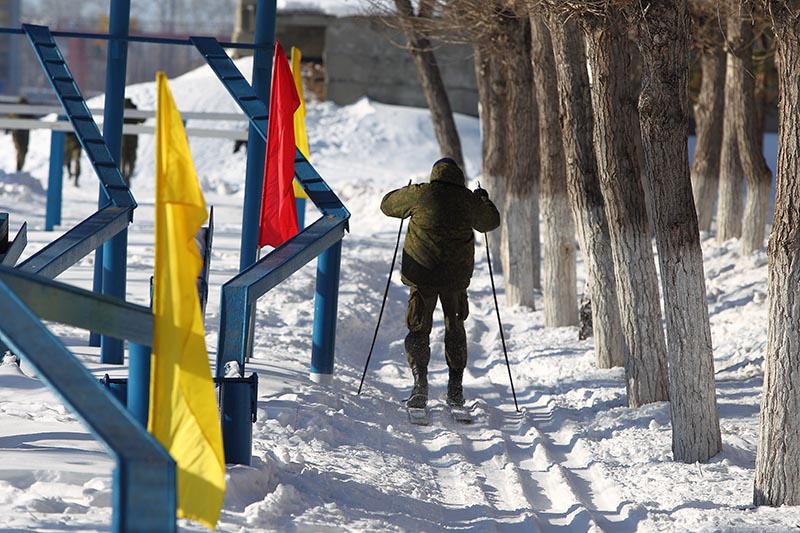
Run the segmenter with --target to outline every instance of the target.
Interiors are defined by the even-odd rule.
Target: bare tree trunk
[[[629,406],[637,407],[647,403],[667,400],[669,396],[665,341],[662,327],[658,291],[658,283],[647,218],[647,210],[634,147],[632,114],[628,109],[632,104],[628,79],[629,61],[626,38],[620,27],[622,16],[611,8],[607,19],[586,19],[588,61],[593,78],[591,93],[595,122],[595,147],[601,186],[606,204],[615,270],[619,309],[628,350],[625,366]]]
[[[625,38],[624,45],[630,58],[630,66],[626,74],[628,83],[630,83],[630,97],[634,103],[629,110],[631,114],[630,123],[633,129],[632,134],[639,176],[643,176],[645,162],[641,128],[638,108],[635,104],[638,100],[640,95],[642,78],[642,58],[635,41]],[[653,217],[652,193],[649,185],[646,181],[642,181],[642,188],[647,208],[648,223],[651,233],[655,225]]]
[[[625,365],[624,337],[618,308],[611,243],[593,147],[593,119],[585,47],[582,34],[574,21],[551,14],[550,23],[558,86],[563,144],[566,157],[567,188],[578,230],[579,240],[587,271],[594,329],[595,357],[598,368],[608,368]]]
[[[744,17],[754,8],[752,1],[729,0],[730,5],[727,28],[727,35],[734,53],[729,58],[728,66],[732,69],[730,79],[732,86],[733,99],[725,104],[735,118],[736,133],[741,164],[747,180],[747,191],[741,237],[741,253],[746,256],[763,247],[767,215],[771,190],[772,174],[765,161],[762,150],[755,97],[755,86],[752,56],[754,36],[752,21]]]
[[[800,284],[800,263],[798,249],[800,242],[800,203],[800,109],[800,91],[796,82],[800,77],[800,43],[795,14],[790,17],[783,11],[784,6],[775,5],[773,12],[777,45],[776,58],[779,88],[779,142],[777,166],[775,210],[768,250],[769,264],[769,325],[764,370],[764,383],[761,404],[760,430],[755,471],[754,501],[756,505],[800,505],[800,416],[800,389],[797,382],[800,366],[797,348],[800,344],[800,311],[797,289]]]
[[[413,21],[416,16],[410,0],[394,0],[397,11],[400,16],[403,30],[407,43],[408,50],[414,62],[423,92],[431,114],[435,134],[440,147],[441,154],[455,160],[460,167],[464,170],[464,163],[461,145],[449,100],[434,53],[429,40],[415,31]]]
[[[720,161],[720,177],[717,207],[717,229],[716,242],[722,243],[728,240],[741,237],[743,206],[742,200],[743,194],[743,181],[736,130],[736,121],[731,103],[736,97],[736,90],[734,75],[735,63],[736,59],[734,54],[728,49],[726,64],[726,73],[724,95],[725,106],[723,124],[723,134]]]
[[[508,26],[512,49],[506,55],[506,68],[508,117],[506,134],[508,150],[507,156],[508,174],[503,220],[503,269],[507,303],[511,305],[523,305],[534,308],[534,291],[539,274],[539,241],[538,182],[539,174],[537,117],[532,91],[532,69],[530,57],[530,28],[526,18],[509,18],[505,21]]]
[[[546,327],[555,327],[576,325],[578,320],[577,279],[576,268],[575,225],[569,203],[567,192],[565,163],[558,107],[558,90],[552,45],[549,31],[541,15],[531,15],[532,43],[533,69],[535,93],[538,108],[541,170],[540,206],[543,224],[544,242],[543,252],[544,314]]]
[[[698,221],[699,230],[709,232],[711,227],[719,182],[720,162],[720,155],[722,143],[722,130],[724,111],[725,55],[721,48],[704,48],[701,55],[702,82],[697,103],[694,108],[696,127],[696,142],[691,172],[694,199]]]
[[[482,155],[482,184],[490,194],[502,216],[504,207],[506,171],[506,125],[507,121],[505,97],[505,75],[497,53],[493,53],[492,48],[475,45],[474,49],[476,76],[479,99],[479,108],[481,131]],[[501,250],[502,230],[489,234],[489,253],[494,260],[493,265],[498,272],[502,272]]]
[[[643,83],[639,104],[647,179],[653,192],[655,229],[664,298],[669,364],[671,415],[673,432],[672,447],[674,459],[685,463],[704,462],[718,453],[722,447],[715,393],[713,356],[701,250],[688,166],[688,48],[689,20],[686,0],[651,0],[638,36],[644,66]]]

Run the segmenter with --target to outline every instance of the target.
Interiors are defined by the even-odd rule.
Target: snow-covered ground
[[[351,230],[343,244],[335,375],[332,385],[315,384],[309,380],[315,265],[306,266],[259,301],[254,357],[247,370],[259,373],[258,419],[253,428],[253,465],[229,466],[227,493],[219,531],[426,531],[789,532],[800,526],[799,508],[752,508],[752,488],[767,320],[765,252],[740,258],[736,241],[717,246],[711,236],[702,236],[724,451],[705,465],[672,462],[669,403],[627,409],[622,369],[596,370],[591,340],[579,341],[576,327],[544,328],[542,311],[505,306],[501,278],[496,278],[508,354],[521,413],[515,411],[501,344],[482,238],[478,242],[467,326],[470,358],[464,386],[477,420],[470,426],[457,425],[447,416],[443,401],[447,376],[443,353],[443,324],[438,313],[432,337],[432,426],[410,426],[401,403],[410,390],[411,376],[403,357],[404,315],[407,292],[394,272],[381,328],[362,394],[356,393],[376,323],[399,223],[381,215],[378,204],[385,191],[425,178],[438,153],[427,111],[360,101],[348,107],[310,102],[307,121],[313,163],[352,213]],[[113,462],[100,444],[24,365],[0,365],[0,531],[109,531]],[[9,135],[0,138],[0,211],[10,211],[12,235],[24,220],[30,225],[26,257],[96,210],[97,189],[86,158],[80,188],[64,183],[63,225],[55,232],[43,232],[49,135],[34,131],[24,172],[13,174],[14,150]],[[232,154],[233,141],[190,139],[194,158],[208,204],[214,206],[216,225],[206,326],[209,352],[214,357],[218,326],[219,286],[237,271],[245,154]],[[128,300],[146,305],[153,264],[153,137],[141,136],[133,192],[139,204],[129,233]],[[234,111],[236,106],[206,67],[170,82],[181,110]],[[53,324],[52,328],[93,373],[125,374],[125,367],[103,367],[84,332]],[[470,177],[479,171],[479,127],[475,118],[457,117]],[[57,278],[90,289],[92,255]],[[154,109],[154,84],[141,84],[127,91],[141,109]],[[181,521],[182,531],[203,531],[199,525]],[[251,64],[243,59],[239,67],[249,75]],[[309,205],[307,220],[315,220],[317,211]]]

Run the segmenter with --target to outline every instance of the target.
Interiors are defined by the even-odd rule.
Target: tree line
[[[576,241],[585,261],[598,368],[624,367],[629,407],[669,400],[671,407],[673,457],[682,462],[705,462],[722,450],[713,359],[700,237],[716,217],[716,241],[739,238],[743,256],[763,248],[773,176],[762,153],[765,64],[774,62],[777,77],[779,138],[774,216],[768,247],[769,320],[754,495],[756,505],[800,505],[800,391],[791,380],[800,370],[800,130],[800,0],[418,0],[394,0],[392,9],[377,1],[388,24],[403,32],[429,106],[441,152],[463,163],[461,148],[432,42],[466,42],[474,51],[482,145],[481,178],[501,210],[501,237],[489,242],[493,254],[501,258],[507,304],[535,307],[534,294],[541,288],[546,327],[577,324]],[[696,147],[691,168],[687,146],[690,124],[690,74],[694,69],[702,76],[694,100]]]

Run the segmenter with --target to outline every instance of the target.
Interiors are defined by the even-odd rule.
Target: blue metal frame
[[[224,376],[226,362],[237,361],[242,376],[253,345],[251,319],[257,299],[313,259],[318,256],[317,291],[315,306],[315,324],[313,333],[312,376],[330,376],[333,371],[334,348],[341,246],[341,241],[348,226],[350,214],[341,202],[299,150],[295,152],[295,176],[313,203],[322,213],[322,217],[311,225],[224,284],[221,290],[220,321],[217,360],[217,377]],[[257,135],[262,148],[266,140],[268,109],[255,90],[245,79],[217,41],[207,37],[190,37],[194,44],[231,95],[250,120],[250,137]],[[252,429],[249,423],[249,408],[241,402],[231,402],[221,406],[224,419],[233,421],[223,431],[227,457],[233,457],[238,462],[249,464],[251,451],[249,446]],[[247,224],[243,231],[258,232],[258,219]],[[259,167],[258,180],[263,181],[263,161]],[[248,253],[243,235],[242,254]],[[262,187],[258,185],[259,194],[255,201],[260,201]],[[256,152],[251,146],[247,154]],[[246,190],[246,195],[254,193]]]
[[[5,317],[0,323],[0,339],[36,369],[37,374],[65,403],[109,450],[117,465],[114,472],[113,513],[112,530],[116,532],[135,531],[176,532],[175,463],[169,455],[99,383],[4,282],[0,280],[0,316]]]

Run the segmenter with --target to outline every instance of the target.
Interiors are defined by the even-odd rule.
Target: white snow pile
[[[767,320],[765,251],[742,259],[736,241],[720,245],[704,234],[703,245],[724,451],[706,464],[683,464],[672,461],[669,403],[660,403],[633,410],[626,406],[623,370],[596,370],[591,339],[579,342],[577,327],[544,328],[542,311],[504,305],[502,278],[496,277],[505,338],[520,412],[515,411],[482,240],[478,241],[467,325],[470,359],[464,387],[476,418],[472,425],[458,425],[448,417],[443,400],[447,376],[443,353],[443,323],[438,310],[432,338],[430,427],[411,426],[402,405],[412,382],[403,354],[405,289],[394,271],[382,323],[362,394],[356,394],[377,321],[399,224],[381,215],[378,203],[388,190],[425,178],[438,153],[428,112],[362,100],[348,107],[310,101],[307,120],[312,161],[353,215],[343,246],[334,380],[326,386],[309,381],[316,268],[312,262],[258,301],[255,353],[246,370],[259,373],[258,417],[253,429],[253,464],[229,466],[227,493],[219,531],[416,531],[794,532],[800,524],[800,509],[752,508],[752,491]],[[106,451],[35,375],[33,368],[7,360],[0,368],[0,531],[110,531],[113,463]],[[11,213],[11,234],[26,220],[30,232],[25,258],[96,210],[97,187],[86,157],[79,187],[64,183],[63,224],[54,232],[43,232],[50,133],[34,131],[24,172],[12,173],[15,157],[10,135],[0,135],[0,209]],[[233,140],[191,138],[191,149],[208,204],[214,206],[216,225],[206,326],[210,357],[215,355],[219,315],[219,286],[237,272],[246,154],[232,152]],[[147,305],[153,264],[153,136],[142,135],[132,188],[139,205],[129,232],[127,300]],[[186,111],[236,111],[232,100],[207,67],[170,81],[178,107]],[[88,346],[88,333],[52,323],[51,329],[96,374],[126,375],[126,368],[99,364],[98,350]],[[480,167],[479,125],[474,118],[458,116],[470,176],[475,178]],[[58,280],[90,289],[93,254],[60,276]],[[154,85],[129,86],[128,95],[143,109],[154,109]],[[182,531],[203,531],[202,526],[181,521]],[[305,219],[312,222],[319,213],[310,205]],[[252,64],[243,59],[239,67],[248,74]],[[245,127],[235,122],[212,127]],[[580,264],[579,289],[585,284]]]

